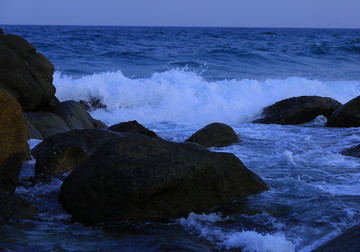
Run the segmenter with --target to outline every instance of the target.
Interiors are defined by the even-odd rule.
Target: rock
[[[154,138],[138,135],[132,135],[110,140],[93,153],[85,162],[75,169],[65,180],[61,188],[60,201],[66,211],[72,214],[75,220],[90,224],[106,221],[131,220],[136,221],[161,221],[186,216],[191,212],[199,213],[208,212],[220,205],[236,199],[258,193],[268,189],[267,185],[256,175],[246,168],[241,161],[232,154],[216,152],[212,152],[199,145],[190,143],[175,143],[158,140]]]
[[[32,111],[37,110],[48,104],[50,99],[55,95],[55,87],[52,85],[54,68],[52,64],[41,54],[36,52],[36,48],[26,40],[16,35],[0,35],[0,87],[1,87],[9,91],[18,101],[21,105],[24,111]]]
[[[67,124],[58,116],[49,112],[39,111],[37,112],[28,112],[24,113],[24,114],[26,118],[29,122],[41,135],[43,139],[50,136],[71,130]]]
[[[97,121],[90,116],[83,108],[80,104],[75,101],[74,101],[68,100],[70,101],[65,101],[60,103],[53,107],[49,108],[49,110],[48,111],[53,113],[63,119],[65,123],[69,126],[70,129],[91,129],[96,127],[100,127],[100,121]]]
[[[79,103],[84,109],[84,110],[89,111],[102,108],[103,109],[107,108],[106,105],[102,104],[100,100],[96,98],[92,98],[88,101],[80,100]]]
[[[360,127],[360,96],[357,96],[357,97],[351,100],[342,106],[337,109],[331,116],[328,121],[326,125],[328,127]]]
[[[194,134],[184,142],[192,142],[200,144],[207,147],[223,147],[228,146],[232,144],[237,143],[240,141],[238,136],[234,130],[229,126],[225,124],[221,123],[213,123],[208,125],[194,133]]]
[[[31,139],[38,139],[43,140],[43,138],[41,134],[30,121],[26,119],[27,126],[28,132],[28,137],[26,138]]]
[[[341,154],[347,156],[360,157],[360,143],[359,145],[346,149],[341,152]]]
[[[2,28],[0,28],[0,35],[3,35],[4,34]]]
[[[356,252],[360,251],[360,226],[359,225],[353,227],[349,229],[344,233],[327,243],[312,251],[315,252],[337,252],[341,251],[342,252]]]
[[[27,141],[27,129],[25,119],[22,113],[22,109],[20,105],[17,101],[10,93],[5,90],[0,88],[0,106],[1,110],[0,115],[0,137],[1,141],[0,150],[0,188],[7,192],[14,192],[17,184],[19,175],[23,161],[29,156],[29,147]]]
[[[3,222],[10,218],[31,219],[37,212],[36,208],[29,202],[27,200],[23,199],[12,193],[5,192],[0,190],[0,219],[3,218]]]
[[[300,124],[308,122],[314,120],[317,116],[322,115],[329,118],[334,111],[342,105],[342,104],[331,98],[315,96],[302,96],[298,97],[294,97],[277,102],[274,104],[263,109],[262,116],[264,117],[253,121],[255,123],[272,124],[293,125]]]
[[[124,122],[117,124],[113,125],[108,128],[108,130],[120,132],[129,133],[133,133],[140,134],[152,137],[159,139],[163,139],[162,138],[158,136],[155,132],[148,129],[142,125],[140,124],[135,120],[133,121]]]
[[[109,140],[120,136],[117,133],[98,129],[87,129],[83,130],[74,130],[54,135],[49,137],[32,149],[31,154],[36,159],[35,170],[35,176],[54,175],[72,170],[83,162],[95,151],[102,145]]]

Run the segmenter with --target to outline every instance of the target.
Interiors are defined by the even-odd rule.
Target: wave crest
[[[179,69],[173,69],[168,71],[154,74],[148,78],[132,79],[123,75],[121,71],[113,72],[106,72],[75,78],[69,77],[56,72],[54,76],[54,83],[57,89],[57,97],[62,100],[90,101],[92,99],[96,99],[106,106],[108,111],[97,112],[99,116],[109,123],[135,119],[147,123],[164,121],[181,123],[202,124],[218,121],[233,124],[250,121],[257,117],[263,108],[285,98],[304,95],[316,95],[330,97],[344,103],[360,93],[360,83],[346,81],[338,82],[326,82],[296,77],[284,79],[269,79],[262,81],[245,79],[239,80],[235,79],[212,81],[205,80],[202,76],[196,73]]]

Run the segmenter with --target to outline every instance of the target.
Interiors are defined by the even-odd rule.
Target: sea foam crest
[[[54,83],[57,89],[57,97],[61,100],[89,100],[95,98],[101,101],[111,113],[95,112],[97,117],[109,123],[135,119],[145,123],[168,121],[180,123],[203,124],[218,121],[233,124],[250,121],[258,116],[263,108],[285,98],[304,95],[315,95],[331,97],[343,103],[353,98],[360,93],[360,84],[346,81],[340,82],[326,82],[295,77],[284,79],[270,79],[262,81],[245,79],[241,80],[236,79],[211,81],[206,80],[196,73],[178,69],[173,69],[168,71],[154,74],[148,78],[133,79],[124,76],[121,71],[99,73],[78,78],[69,77],[56,72],[54,76]]]
[[[188,231],[193,234],[196,234],[200,237],[208,240],[220,247],[228,249],[239,248],[246,252],[260,251],[275,252],[290,252],[295,251],[295,247],[293,243],[287,240],[283,233],[267,234],[263,235],[254,231],[245,231],[239,232],[229,231],[223,228],[216,226],[216,222],[226,221],[220,214],[212,213],[207,215],[205,214],[196,214],[192,213],[186,218],[181,218],[179,221],[182,226]]]

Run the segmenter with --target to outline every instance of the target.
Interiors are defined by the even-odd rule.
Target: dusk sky
[[[220,26],[253,27],[309,27],[332,28],[360,28],[360,0],[354,0],[100,0],[0,0],[0,24],[26,24],[63,25],[108,25],[141,26]]]

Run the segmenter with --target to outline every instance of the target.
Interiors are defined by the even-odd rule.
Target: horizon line
[[[103,25],[93,24],[85,24],[87,25],[79,24],[0,24],[0,26],[64,26],[75,27],[79,26],[88,27],[141,27],[158,28],[162,27],[167,28],[253,28],[251,29],[258,28],[264,28],[264,29],[268,28],[277,29],[360,29],[360,27],[354,28],[356,27],[290,27],[282,26],[284,27],[278,26],[213,26],[179,25],[113,25],[107,24]]]

